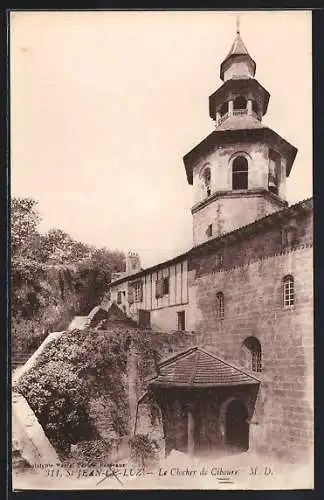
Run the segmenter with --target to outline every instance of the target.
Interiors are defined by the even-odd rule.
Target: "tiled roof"
[[[253,71],[255,74],[256,65],[255,61],[252,59],[245,46],[239,32],[237,32],[236,36],[229,52],[224,60],[221,65],[221,69],[220,74],[222,80],[224,76],[224,63],[233,57],[238,56],[244,55],[248,57],[251,62],[253,66]]]
[[[233,55],[242,55],[246,54],[249,55],[247,50],[241,37],[239,33],[237,33],[237,34],[232,45],[230,50],[225,59],[226,59]]]
[[[149,384],[152,388],[161,386],[168,387],[215,387],[257,384],[261,382],[258,379],[199,347],[194,347],[160,364],[159,367],[160,371],[159,375],[149,381]]]

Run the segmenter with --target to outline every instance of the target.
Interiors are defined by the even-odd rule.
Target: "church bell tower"
[[[245,47],[237,24],[236,36],[228,54],[220,66],[220,77],[223,83],[209,98],[209,114],[215,124],[215,130],[185,156],[184,161],[188,182],[194,189],[194,203],[192,209],[194,246],[198,244],[250,223],[259,218],[276,211],[288,205],[285,193],[286,179],[289,175],[297,152],[296,148],[262,123],[262,118],[266,114],[270,96],[266,89],[255,79],[256,64]]]

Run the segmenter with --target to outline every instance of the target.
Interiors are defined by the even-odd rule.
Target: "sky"
[[[182,157],[214,130],[214,123],[209,117],[208,98],[222,83],[219,77],[219,67],[229,50],[235,36],[237,14],[239,14],[241,36],[251,56],[257,63],[256,78],[271,94],[269,106],[263,122],[299,149],[287,185],[287,199],[290,204],[312,196],[312,96],[311,11],[228,12],[214,11],[189,12],[95,12],[29,12],[11,12],[10,42],[11,118],[11,196],[31,196],[38,201],[42,218],[41,231],[56,227],[64,230],[77,240],[111,249],[139,251],[144,268],[183,252],[192,246],[192,220],[193,188],[187,182]]]

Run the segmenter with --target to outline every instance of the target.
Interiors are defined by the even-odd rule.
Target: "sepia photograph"
[[[232,11],[10,11],[9,16],[11,223],[11,416],[12,490],[285,490],[314,488],[314,370],[312,78],[312,12],[307,10]]]

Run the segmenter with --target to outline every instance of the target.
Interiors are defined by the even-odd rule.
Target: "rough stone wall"
[[[270,199],[266,198],[261,194],[248,195],[244,196],[240,191],[239,195],[233,192],[228,196],[222,196],[212,202],[193,214],[194,221],[193,228],[193,237],[194,245],[197,245],[209,239],[206,234],[207,227],[212,223],[212,238],[220,235],[226,233],[255,221],[257,219],[274,212],[282,208],[281,206]]]
[[[215,257],[215,253],[221,252],[223,256],[223,263],[222,270],[231,269],[235,267],[246,265],[254,261],[279,254],[285,251],[307,245],[312,245],[313,220],[311,215],[306,215],[302,217],[293,216],[281,221],[269,220],[269,224],[260,225],[254,232],[247,237],[240,237],[233,241],[226,244],[226,247],[221,241],[217,250],[205,248],[201,251],[192,254],[188,264],[189,266],[189,272],[195,270],[197,278],[217,271],[217,262]],[[294,230],[294,236],[290,246],[283,243],[283,239],[282,235],[283,231],[291,228]]]
[[[312,249],[310,244],[312,223],[311,216],[306,216],[297,221],[298,233],[294,248],[281,254],[273,255],[280,246],[280,228],[265,231],[261,234],[225,249],[224,254],[224,270],[215,273],[215,258],[212,254],[197,258],[197,286],[198,308],[201,312],[201,318],[196,329],[204,334],[203,341],[208,349],[217,352],[230,361],[240,366],[242,344],[247,337],[254,336],[260,341],[262,349],[262,361],[261,386],[251,427],[251,447],[259,451],[284,454],[296,457],[312,445],[313,408],[312,391],[313,357],[313,270]],[[288,274],[292,274],[295,281],[295,305],[288,308],[283,308],[282,278]],[[216,314],[216,295],[217,291],[222,291],[225,299],[225,312],[224,319],[217,319]],[[265,257],[261,258],[263,252]]]
[[[211,453],[214,457],[225,452],[225,423],[224,406],[229,399],[241,400],[247,409],[249,415],[253,414],[254,405],[258,388],[257,384],[251,386],[202,389],[198,391],[185,391],[177,389],[161,389],[157,392],[151,391],[139,402],[138,407],[135,432],[147,434],[150,439],[158,442],[162,453],[164,449],[167,456],[173,449],[186,453],[188,445],[188,410],[193,414],[195,423],[194,428],[195,454],[207,456]]]
[[[138,403],[135,423],[134,434],[142,434],[147,435],[151,442],[156,442],[159,448],[158,450],[160,458],[164,458],[165,454],[165,445],[162,415],[161,409],[160,408],[152,393],[148,392]]]

